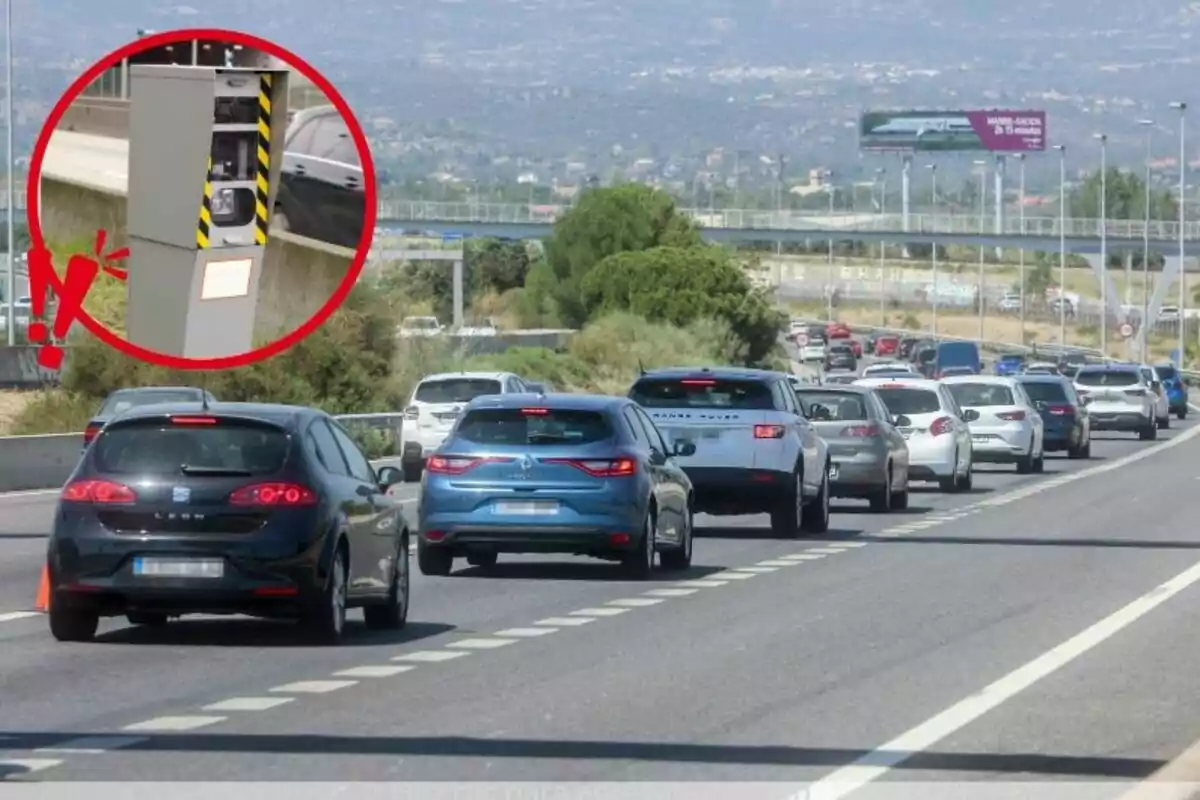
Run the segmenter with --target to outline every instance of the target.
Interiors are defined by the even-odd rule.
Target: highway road
[[[664,573],[651,583],[625,582],[611,564],[577,559],[508,558],[489,576],[465,566],[449,578],[414,577],[411,622],[402,633],[372,633],[355,626],[342,648],[302,646],[289,625],[217,618],[177,622],[157,633],[109,621],[95,644],[56,644],[40,615],[19,616],[31,606],[54,503],[53,493],[0,496],[0,772],[11,780],[708,781],[786,782],[764,795],[782,798],[816,780],[839,798],[855,787],[914,781],[1102,781],[1101,797],[1115,797],[1200,739],[1195,680],[1194,608],[1200,597],[1200,540],[1193,535],[1199,504],[1200,429],[1189,419],[1147,444],[1123,434],[1097,434],[1090,461],[1050,457],[1043,475],[1017,476],[1011,467],[980,467],[970,494],[916,491],[906,512],[874,515],[855,502],[838,503],[828,535],[789,541],[771,538],[766,517],[699,518],[700,535],[689,575]]]

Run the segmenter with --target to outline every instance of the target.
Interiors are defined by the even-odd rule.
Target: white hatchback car
[[[889,361],[885,362],[880,362],[867,366],[863,371],[863,377],[865,378],[877,373],[888,373],[896,371],[904,371],[920,377],[915,367],[911,362],[903,361]]]
[[[909,478],[916,481],[936,481],[944,492],[970,491],[973,481],[974,452],[969,423],[979,418],[979,412],[961,409],[945,385],[936,381],[925,379],[863,378],[855,384],[873,388],[894,418],[895,426],[906,439],[909,450]]]
[[[1044,467],[1044,422],[1039,412],[1018,381],[1008,377],[972,375],[944,378],[942,382],[947,386],[960,407],[978,412],[979,418],[969,423],[976,462],[1003,463],[1015,463],[1018,474],[1041,473]]]
[[[1140,364],[1139,368],[1143,378],[1147,383],[1154,396],[1156,423],[1158,429],[1168,429],[1170,425],[1170,407],[1169,398],[1163,386],[1162,381],[1155,367],[1147,364]]]
[[[401,435],[401,467],[406,482],[420,481],[426,459],[443,443],[465,405],[478,396],[536,392],[542,390],[539,384],[531,384],[513,373],[465,372],[428,375],[422,379],[414,389],[404,413]]]

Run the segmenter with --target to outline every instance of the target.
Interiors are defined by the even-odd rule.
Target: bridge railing
[[[831,230],[880,233],[903,230],[903,220],[900,214],[824,213],[738,209],[686,209],[682,212],[694,218],[702,227],[712,229],[774,231],[778,230],[826,232]],[[501,203],[382,200],[379,209],[379,221],[419,228],[422,222],[510,225],[553,223],[567,207]],[[1068,218],[1060,222],[1059,218],[1047,216],[1007,217],[998,232],[992,218],[982,219],[977,215],[935,214],[924,213],[909,215],[908,231],[933,234],[994,235],[1057,238],[1061,234],[1068,238],[1100,238],[1102,222],[1098,219]],[[1108,220],[1105,226],[1108,239],[1139,240],[1146,236],[1153,241],[1173,240],[1179,237],[1179,222],[1151,220],[1148,227],[1142,220]],[[1184,224],[1184,239],[1200,239],[1200,220]]]

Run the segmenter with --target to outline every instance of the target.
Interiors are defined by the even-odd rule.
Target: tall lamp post
[[[979,324],[979,339],[981,343],[985,338],[985,248],[980,243],[979,252],[977,287],[978,318]],[[979,168],[980,184],[980,235],[984,234],[986,226],[987,161],[974,159],[973,164]]]
[[[1061,348],[1066,345],[1066,309],[1067,305],[1066,286],[1066,257],[1065,234],[1066,208],[1066,171],[1065,166],[1066,144],[1061,145],[1055,145],[1053,149],[1059,152],[1060,160],[1060,176],[1059,253],[1060,262],[1059,293],[1059,344]]]
[[[826,281],[825,293],[826,297],[827,320],[833,321],[832,289],[833,291],[832,276],[834,257],[834,242],[831,237],[828,242]],[[832,182],[833,171],[827,170],[823,173],[823,178],[827,181],[826,190],[829,196],[829,213],[831,225],[833,220],[835,199],[835,188]]]
[[[1187,301],[1186,288],[1185,237],[1184,230],[1185,222],[1186,158],[1186,141],[1185,126],[1187,103],[1180,101],[1170,103],[1170,107],[1179,111],[1179,141],[1180,145],[1179,162],[1180,175],[1179,180],[1178,219],[1178,244],[1180,264],[1179,269],[1179,310],[1177,346],[1178,354],[1177,369],[1183,369],[1185,364],[1184,354],[1186,319],[1185,310]]]
[[[887,327],[886,304],[887,297],[886,289],[885,244],[881,239],[879,249],[879,263],[881,288],[880,302],[881,326]],[[876,168],[876,174],[881,186],[880,193],[879,207],[881,218],[886,214],[886,190],[887,186],[886,173],[886,168]]]
[[[10,347],[15,345],[15,317],[16,287],[14,243],[14,216],[15,212],[14,171],[14,83],[12,17],[13,0],[7,0],[6,4],[5,38],[6,46],[6,107],[7,173],[6,189],[7,199],[7,221],[6,225],[7,251],[7,279],[6,283],[7,315],[6,321],[7,343]]]
[[[1108,265],[1107,240],[1107,133],[1096,133],[1093,137],[1100,142],[1100,154],[1101,158],[1099,211],[1100,223],[1100,277],[1102,300],[1102,312],[1100,322],[1100,333],[1101,351],[1107,356],[1108,346],[1107,323],[1108,318],[1107,269]]]
[[[1019,262],[1019,285],[1021,346],[1024,346],[1026,341],[1026,327],[1025,323],[1026,311],[1026,274],[1024,248],[1018,248]],[[1019,164],[1018,206],[1020,223],[1020,233],[1023,237],[1026,233],[1025,224],[1025,180],[1026,176],[1025,167],[1026,153],[1016,154]]]
[[[1145,189],[1144,196],[1144,219],[1142,271],[1143,275],[1143,298],[1141,320],[1139,327],[1140,349],[1139,359],[1144,363],[1147,357],[1149,329],[1151,322],[1148,318],[1149,296],[1149,232],[1151,196],[1151,150],[1154,121],[1147,119],[1139,120],[1138,124],[1146,129],[1146,154],[1144,176]]]
[[[939,285],[938,278],[938,253],[936,240],[931,245],[932,287],[932,324],[931,333],[936,339],[938,328]],[[932,229],[936,232],[936,212],[938,207],[937,190],[937,164],[927,164],[926,169],[930,170],[931,178],[931,201],[933,208],[933,222]]]

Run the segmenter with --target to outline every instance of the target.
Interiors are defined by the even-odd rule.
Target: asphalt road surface
[[[1050,457],[1043,475],[1017,476],[1012,467],[980,467],[970,494],[916,490],[906,513],[873,514],[856,502],[838,503],[828,535],[787,541],[771,538],[766,516],[700,520],[693,569],[647,582],[624,582],[613,564],[570,558],[507,558],[489,576],[464,566],[449,578],[414,577],[410,625],[398,634],[370,633],[355,622],[342,648],[308,647],[285,624],[213,618],[174,622],[160,632],[108,621],[95,644],[57,644],[40,615],[20,615],[31,606],[54,503],[53,493],[0,496],[0,772],[10,780],[780,781],[799,789],[813,780],[869,792],[897,781],[1102,781],[1114,798],[1200,739],[1194,614],[1200,577],[1194,521],[1200,511],[1200,431],[1189,419],[1147,444],[1123,434],[1098,434],[1089,461]]]

